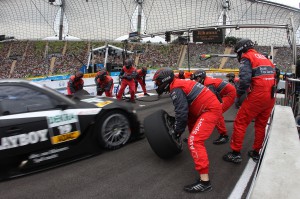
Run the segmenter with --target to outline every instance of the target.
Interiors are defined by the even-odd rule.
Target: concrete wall
[[[293,199],[300,198],[299,188],[300,190],[300,143],[295,121],[291,107],[276,105],[273,116],[273,120],[271,124],[269,138],[261,164],[256,177],[252,191],[250,194],[250,199]]]

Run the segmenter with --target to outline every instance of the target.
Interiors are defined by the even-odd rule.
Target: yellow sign
[[[72,140],[77,139],[79,137],[80,133],[79,131],[75,131],[73,132],[67,133],[55,136],[54,135],[51,139],[52,144],[56,144]]]

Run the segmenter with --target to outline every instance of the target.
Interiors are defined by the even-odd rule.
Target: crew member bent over
[[[225,113],[234,103],[234,101],[236,97],[236,90],[234,86],[227,82],[222,80],[221,78],[217,78],[209,77],[206,74],[205,70],[200,69],[196,71],[195,72],[191,77],[191,79],[195,80],[211,89],[216,95],[221,103],[222,103],[222,113]],[[214,141],[213,144],[220,145],[218,144],[223,144],[228,143],[229,139],[223,114],[222,114],[216,126],[217,129],[219,134],[220,134],[219,138]]]
[[[145,96],[149,96],[149,95],[146,90],[146,85],[145,81],[147,72],[147,67],[143,66],[142,68],[137,70],[136,83],[136,84],[135,92],[137,92],[138,83],[140,84]]]
[[[83,77],[83,73],[80,71],[76,72],[75,75],[72,75],[69,80],[67,86],[67,91],[68,95],[72,95],[77,92],[83,90],[84,82]]]
[[[160,95],[164,92],[169,92],[175,108],[175,124],[174,131],[177,138],[184,132],[187,124],[190,133],[188,139],[188,145],[190,152],[195,164],[195,168],[199,174],[199,180],[192,184],[185,186],[184,189],[187,192],[203,192],[213,190],[209,178],[209,161],[206,149],[204,143],[210,136],[222,113],[222,106],[215,95],[205,86],[197,82],[190,80],[186,80],[174,78],[174,72],[169,68],[161,68],[154,74],[153,79],[157,87],[156,92]]]
[[[112,97],[112,91],[114,87],[113,79],[112,77],[108,75],[108,73],[106,69],[101,69],[103,70],[98,71],[96,76],[95,79],[96,87],[97,91],[97,95],[101,96],[103,93],[104,92],[107,97]]]

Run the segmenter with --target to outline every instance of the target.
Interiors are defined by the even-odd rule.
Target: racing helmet
[[[178,74],[179,78],[184,78],[185,77],[184,74],[184,70],[179,70],[179,76]]]
[[[174,77],[174,71],[169,68],[162,68],[158,70],[157,70],[153,77],[152,81],[154,81],[157,87],[156,90],[156,92],[160,95],[164,92],[168,92],[170,88],[170,83],[173,81]]]
[[[98,76],[101,81],[103,81],[107,75],[109,73],[105,70],[107,69],[103,69],[99,71]]]
[[[78,70],[75,74],[75,78],[77,78],[78,79],[83,77],[84,76],[83,72],[79,71]]]
[[[230,73],[226,74],[226,76],[228,79],[228,81],[234,83],[235,74],[233,73]]]
[[[142,71],[145,75],[147,72],[147,67],[145,66],[142,67]]]
[[[235,74],[233,73],[230,73],[226,74],[227,79],[228,78],[233,78],[231,79],[235,78]]]
[[[234,52],[237,53],[237,56],[239,62],[241,59],[242,53],[244,53],[248,51],[248,50],[253,48],[254,47],[254,43],[249,39],[245,39],[247,38],[239,40],[235,46],[234,51]]]
[[[128,58],[125,62],[125,66],[128,70],[133,64],[133,59],[132,58]]]
[[[195,80],[202,84],[203,84],[204,81],[206,77],[206,73],[205,70],[201,69],[200,69],[196,71],[191,75],[191,80]]]

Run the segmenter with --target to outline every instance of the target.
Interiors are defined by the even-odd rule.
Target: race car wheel
[[[158,110],[160,111],[155,112],[148,116],[144,119],[144,127],[145,135],[153,151],[161,158],[166,159],[171,158],[180,153],[181,153],[182,149],[182,141],[180,138],[176,138],[174,134],[174,128],[175,118],[169,115],[166,111],[162,110]]]
[[[107,149],[115,149],[119,148],[127,143],[131,135],[130,123],[128,118],[125,113],[121,112],[123,111],[118,111],[114,110],[107,113],[103,116],[100,118],[102,118],[99,122],[99,128],[96,128],[96,131],[99,142],[101,147]]]

